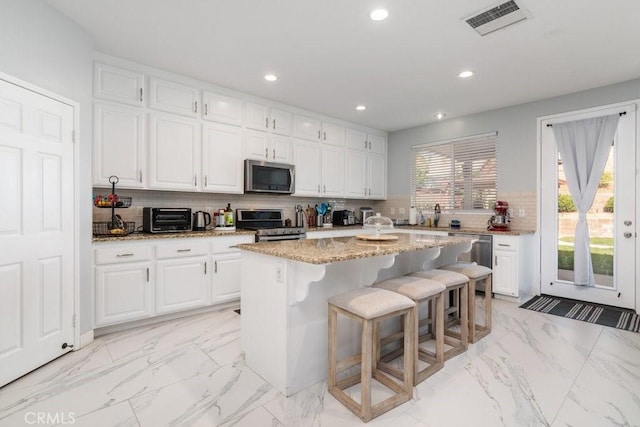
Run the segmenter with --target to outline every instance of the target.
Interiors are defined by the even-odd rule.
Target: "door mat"
[[[520,306],[522,308],[564,317],[635,332],[640,332],[640,317],[631,310],[602,305],[575,300],[545,295],[535,296],[530,300]]]

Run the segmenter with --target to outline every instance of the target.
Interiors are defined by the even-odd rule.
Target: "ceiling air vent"
[[[519,5],[514,1],[508,1],[493,5],[488,7],[463,20],[482,36],[504,28],[527,19],[531,17],[530,13]]]

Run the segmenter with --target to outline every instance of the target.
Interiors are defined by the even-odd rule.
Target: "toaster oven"
[[[192,227],[192,217],[190,208],[159,208],[145,207],[143,210],[143,231],[153,233],[158,233],[181,232],[191,231]]]

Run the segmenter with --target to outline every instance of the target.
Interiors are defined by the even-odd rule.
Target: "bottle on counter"
[[[228,203],[227,207],[224,213],[224,225],[228,227],[232,227],[234,224],[234,218],[233,211],[231,208],[230,203]]]

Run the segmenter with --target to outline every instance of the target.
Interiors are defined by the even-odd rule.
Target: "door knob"
[[[632,237],[632,233],[630,232],[625,232],[624,235],[625,238],[629,238]]]
[[[624,223],[625,226],[630,226],[632,225],[632,221],[628,220],[625,220]]]

